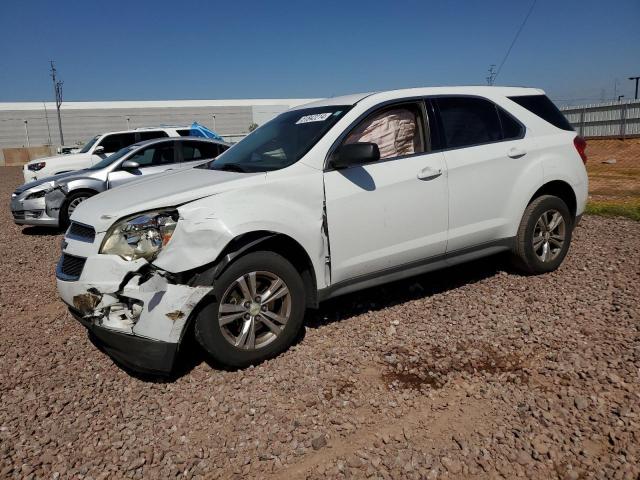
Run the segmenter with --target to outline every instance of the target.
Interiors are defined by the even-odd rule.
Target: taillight
[[[38,171],[45,167],[46,166],[46,162],[37,162],[39,163],[28,164],[27,168],[32,171]]]
[[[587,157],[586,152],[587,143],[585,139],[584,138],[580,136],[576,136],[574,139],[574,145],[584,164],[586,165],[587,161]]]

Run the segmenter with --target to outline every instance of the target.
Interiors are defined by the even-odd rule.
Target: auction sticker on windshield
[[[328,113],[322,113],[318,114],[306,115],[300,118],[296,123],[297,124],[302,124],[306,123],[323,121],[330,117],[332,115],[332,111]]]

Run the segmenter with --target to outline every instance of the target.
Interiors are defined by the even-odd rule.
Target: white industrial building
[[[252,123],[261,125],[291,107],[310,102],[316,99],[246,99],[242,100],[186,100],[140,101],[76,102],[64,102],[61,107],[62,127],[65,145],[73,145],[84,142],[95,134],[108,131],[132,129],[145,126],[174,125],[189,125],[195,121],[217,132],[229,141],[235,141],[244,136]],[[60,140],[56,108],[53,102],[13,102],[0,104],[0,151],[4,148],[49,145],[60,146]]]

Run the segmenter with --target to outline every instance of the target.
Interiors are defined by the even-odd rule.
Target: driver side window
[[[418,104],[411,103],[391,106],[373,113],[366,118],[352,130],[343,142],[343,145],[347,144],[364,142],[377,144],[380,152],[380,160],[390,159],[425,152],[425,147],[422,111]]]

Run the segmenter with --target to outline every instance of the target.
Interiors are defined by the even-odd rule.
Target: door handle
[[[527,152],[523,149],[515,147],[512,147],[507,153],[507,155],[511,158],[519,158],[524,156]]]
[[[425,181],[434,179],[442,175],[442,171],[441,169],[437,169],[437,170],[431,167],[426,167],[421,170],[417,173],[417,178],[421,180],[425,180]]]

